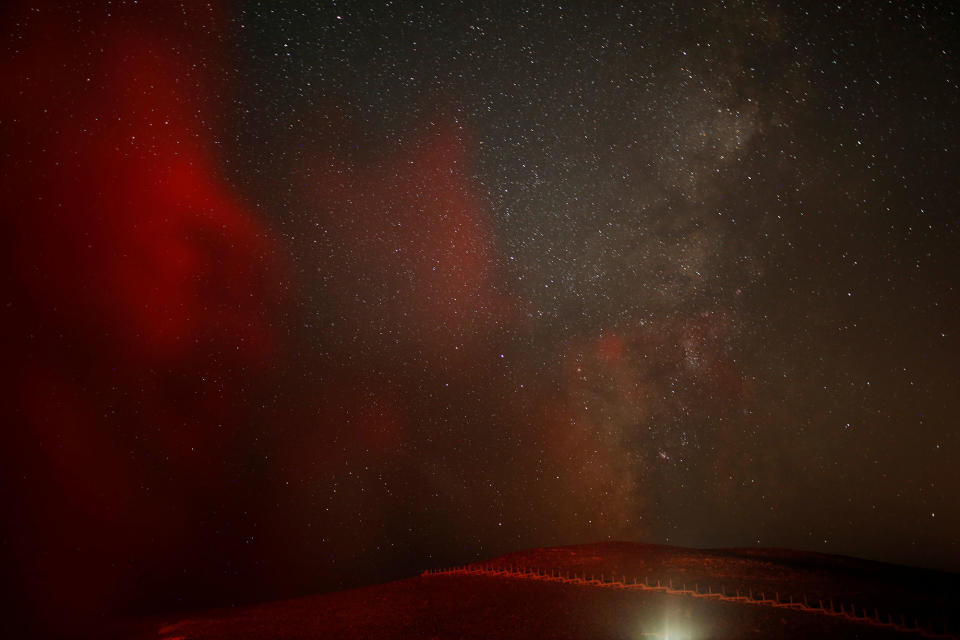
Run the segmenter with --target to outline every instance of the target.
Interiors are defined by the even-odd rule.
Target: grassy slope
[[[141,637],[154,639],[299,638],[616,638],[665,637],[714,638],[921,638],[918,634],[903,634],[805,612],[657,593],[627,591],[485,576],[426,576],[353,590],[254,606],[170,618],[149,628]],[[957,576],[847,558],[781,550],[700,550],[629,543],[608,543],[524,551],[492,560],[483,566],[521,566],[572,572],[667,580],[716,588],[722,584],[728,592],[738,589],[828,599],[920,616],[923,621],[960,608]]]

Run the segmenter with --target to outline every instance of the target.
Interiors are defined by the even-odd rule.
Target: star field
[[[174,8],[146,3],[78,3],[59,10],[22,2],[5,11],[4,189],[19,215],[8,216],[6,320],[19,380],[11,387],[16,428],[3,487],[17,497],[7,551],[25,575],[38,569],[55,575],[49,596],[76,615],[253,600],[366,584],[529,547],[619,539],[707,547],[761,545],[820,551],[960,571],[957,375],[960,261],[955,181],[960,103],[955,6],[926,3],[821,4],[803,8],[772,2],[593,4],[243,3],[207,8]],[[103,564],[90,599],[74,602],[73,591]]]

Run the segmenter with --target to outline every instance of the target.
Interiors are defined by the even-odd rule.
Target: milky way
[[[956,10],[909,3],[864,9],[833,3],[802,10],[761,1],[685,8],[673,4],[479,7],[236,3],[210,9],[78,2],[58,9],[22,2],[4,10],[3,170],[7,352],[16,373],[7,406],[13,416],[2,486],[11,498],[5,557],[22,583],[24,620],[54,601],[68,620],[271,598],[367,583],[528,547],[618,539],[703,546],[784,546],[960,570],[956,402],[958,236],[956,194],[958,88]]]

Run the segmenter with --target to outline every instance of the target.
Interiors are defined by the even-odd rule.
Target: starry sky
[[[952,3],[783,3],[759,1],[703,3],[241,2],[217,4],[148,2],[13,3],[2,11],[4,343],[11,370],[2,487],[7,505],[2,549],[20,592],[23,619],[41,618],[53,602],[69,621],[267,599],[367,584],[536,546],[624,539],[701,547],[775,545],[960,571],[958,394],[960,233],[957,199],[960,20]]]

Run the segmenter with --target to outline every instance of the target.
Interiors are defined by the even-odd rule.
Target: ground
[[[834,638],[957,637],[960,590],[955,575],[841,557],[774,549],[706,550],[628,543],[611,543],[529,550],[467,567],[489,573],[425,575],[363,588],[259,605],[177,615],[136,624],[136,637],[166,640],[364,638],[614,638]],[[551,574],[632,584],[634,580],[702,593],[722,591],[728,595],[742,594],[769,601],[767,605],[594,584],[569,584],[519,576],[531,568]],[[854,607],[860,617],[901,620],[909,627],[920,623],[921,630],[903,631],[812,611],[773,606],[772,601],[791,601],[811,606]],[[489,575],[504,568],[517,575]]]

